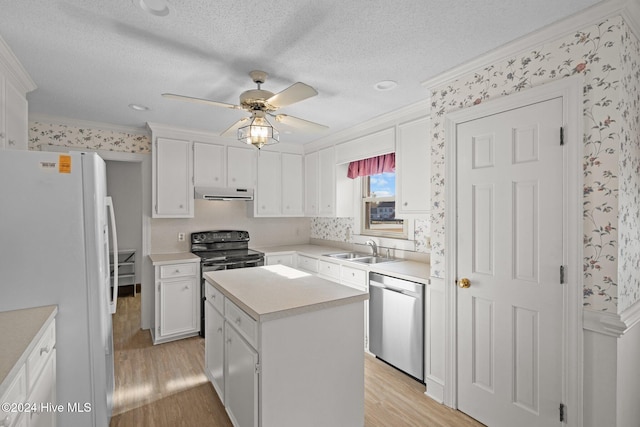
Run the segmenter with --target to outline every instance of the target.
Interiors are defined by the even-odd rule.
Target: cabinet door
[[[206,325],[205,342],[205,362],[208,375],[222,403],[224,404],[224,318],[213,306],[209,301],[205,305],[205,321]]]
[[[14,149],[27,150],[28,142],[28,108],[26,98],[12,85],[7,80],[5,83],[5,104],[6,110],[5,121],[6,137],[5,148],[10,149]]]
[[[276,152],[272,152],[262,151],[258,158],[258,179],[254,204],[256,216],[272,216],[280,214],[281,198],[281,185],[282,181],[281,170],[281,160],[280,153]]]
[[[194,186],[221,187],[226,186],[225,177],[225,146],[204,143],[194,142]]]
[[[334,148],[330,147],[319,151],[319,208],[318,212],[320,216],[334,216],[335,212],[335,169]]]
[[[193,204],[194,198],[192,176],[192,142],[185,140],[179,140],[163,138],[157,138],[153,148],[153,175],[154,217],[176,218],[181,217],[193,217]]]
[[[398,138],[396,148],[396,157],[397,165],[396,169],[397,203],[399,214],[410,214],[425,213],[430,210],[430,155],[429,118],[425,117],[398,126]]]
[[[56,387],[56,350],[54,348],[37,380],[32,388],[28,401],[38,405],[50,403],[56,405],[55,395]],[[29,415],[29,427],[54,427],[56,424],[56,412],[52,411],[39,411],[24,415]]]
[[[227,152],[227,186],[237,188],[255,188],[256,152],[254,148],[248,148],[228,147]]]
[[[282,214],[288,216],[303,216],[303,193],[304,189],[303,184],[303,178],[302,155],[294,154],[282,153]]]
[[[191,277],[180,280],[162,281],[160,285],[160,333],[161,337],[176,334],[194,332],[199,330],[198,315],[198,287],[196,278]]]
[[[305,188],[305,216],[318,216],[319,188],[319,169],[318,171],[319,163],[319,157],[318,152],[316,152],[305,155],[305,169],[304,174],[305,178],[304,182]]]
[[[226,338],[225,353],[226,366],[225,371],[225,405],[234,425],[242,427],[258,427],[258,376],[256,366],[258,362],[258,354],[236,331],[229,323],[225,323],[225,334]]]

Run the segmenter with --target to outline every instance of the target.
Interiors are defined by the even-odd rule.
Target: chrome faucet
[[[365,244],[372,247],[372,255],[374,256],[378,256],[378,247],[376,243],[372,240],[369,240],[365,242]]]

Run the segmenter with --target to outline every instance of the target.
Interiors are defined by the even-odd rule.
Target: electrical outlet
[[[178,241],[181,242],[185,241],[185,233],[181,232],[179,233],[178,234]]]

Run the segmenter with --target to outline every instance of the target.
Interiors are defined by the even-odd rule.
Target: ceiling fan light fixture
[[[266,118],[258,114],[254,114],[249,124],[238,129],[238,140],[249,145],[252,145],[259,149],[266,145],[272,145],[279,142],[279,133],[269,122]]]

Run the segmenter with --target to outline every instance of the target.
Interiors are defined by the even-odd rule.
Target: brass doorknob
[[[458,286],[461,288],[469,288],[471,285],[471,283],[469,279],[467,278],[463,278],[458,281]]]

